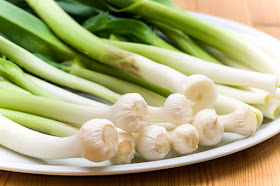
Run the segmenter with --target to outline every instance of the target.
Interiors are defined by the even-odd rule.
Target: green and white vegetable
[[[212,146],[218,144],[221,140],[224,132],[224,128],[215,111],[211,109],[205,109],[198,112],[194,117],[192,125],[197,129],[199,136],[199,144],[203,146]]]
[[[244,135],[250,135],[256,131],[257,127],[257,119],[255,114],[252,109],[251,109],[248,107],[242,107],[244,108],[240,108],[229,114],[225,115],[219,115],[218,117],[219,121],[223,124],[225,133],[226,132],[230,132],[239,134]]]
[[[127,94],[121,97],[113,106],[103,107],[94,107],[90,106],[78,105],[61,101],[50,100],[45,98],[31,95],[23,94],[2,89],[0,92],[0,100],[1,104],[0,107],[15,110],[45,117],[60,121],[74,124],[79,127],[84,123],[90,119],[99,118],[108,119],[112,121],[116,126],[126,131],[131,132],[141,132],[147,124],[148,120],[148,107],[145,101],[139,94],[135,93]]]
[[[182,124],[174,129],[174,130],[168,132],[170,135],[171,143],[174,150],[180,154],[185,154],[183,155],[189,154],[196,150],[198,148],[199,140],[199,134],[196,128],[193,126],[189,124]]]
[[[24,89],[35,95],[37,95],[52,99],[60,100],[59,98],[45,91],[37,86],[26,78],[25,79],[23,71],[18,67],[18,66],[11,62],[3,58],[0,58],[0,75],[10,81],[14,83]]]
[[[28,156],[45,159],[52,159],[73,158],[82,157],[94,162],[101,162],[106,160],[112,157],[117,152],[118,144],[118,139],[117,132],[114,125],[110,121],[102,119],[94,119],[87,122],[83,125],[78,134],[68,137],[57,137],[44,134],[31,130],[20,125],[0,115],[0,127],[1,135],[0,144],[12,150]]]
[[[113,103],[113,102],[117,101],[120,95],[104,87],[94,83],[72,75],[56,68],[44,62],[40,59],[26,50],[20,47],[1,36],[0,37],[0,53],[4,55],[19,66],[40,77],[48,80],[54,83],[71,88],[95,95],[108,101]]]
[[[186,54],[152,46],[134,43],[118,41],[104,40],[113,45],[129,51],[137,53],[157,62],[171,67],[186,75],[197,74],[202,74],[212,79],[214,82],[228,85],[245,86],[253,87],[261,89],[266,90],[274,94],[278,85],[278,76],[274,75],[265,74],[256,72],[237,69],[221,65],[207,62],[192,56]]]
[[[264,117],[263,113],[261,111],[254,107],[234,98],[226,96],[220,94],[214,105],[214,108],[217,113],[217,114],[222,115],[228,114],[233,112],[238,109],[245,107],[252,109],[256,116],[257,121],[257,125],[258,127],[262,124]]]
[[[239,34],[243,37],[242,38],[248,39],[247,40],[255,45],[261,49],[265,52],[277,62],[280,63],[280,55],[278,51],[279,51],[280,47],[279,41],[275,40],[269,40],[261,37],[248,35],[246,34],[236,33]]]
[[[111,158],[108,160],[113,164],[126,164],[131,163],[131,162],[134,157],[136,151],[135,148],[136,144],[135,143],[135,139],[134,135],[120,130],[118,129],[118,150],[116,154]]]
[[[148,107],[149,115],[149,122],[156,122],[154,123],[163,122],[170,122],[177,125],[189,122],[192,120],[193,111],[192,110],[192,103],[184,96],[180,94],[176,93],[177,94],[171,94],[165,101],[164,106],[160,107],[156,107],[150,106]],[[109,106],[96,101],[87,99],[60,88],[34,77],[26,74],[28,78],[39,86],[40,86],[47,91],[51,92],[55,95],[69,102],[77,103],[78,104],[96,107],[105,107]],[[114,80],[110,83],[114,84]]]
[[[270,98],[265,104],[252,104],[252,106],[253,106],[261,111],[265,117],[272,119],[276,119],[280,114],[280,102],[279,100],[274,98]]]
[[[139,154],[147,161],[192,153],[200,146],[214,146],[220,143],[225,131],[246,136],[253,134],[263,122],[264,117],[275,119],[280,115],[280,90],[279,86],[280,74],[280,45],[277,41],[269,42],[206,23],[179,9],[169,0],[56,0],[27,0],[17,6],[11,1],[0,0],[0,121],[0,145],[28,156],[45,159],[54,158],[85,158],[94,162],[109,160],[112,164],[127,164],[133,162],[134,154]],[[94,95],[109,103],[106,104],[77,95],[63,87]],[[164,35],[160,38],[156,32],[157,27]],[[180,51],[166,42],[162,38],[178,47]],[[93,34],[112,39],[101,39]],[[140,42],[133,43],[124,41]]]
[[[235,98],[246,103],[251,104],[264,104],[267,102],[271,95],[269,92],[263,91],[256,92],[252,91],[239,89],[234,87],[225,86],[225,85],[216,84],[217,89],[220,94]]]
[[[186,53],[199,58],[203,60],[219,64],[221,64],[220,62],[205,51],[197,44],[193,41],[193,39],[179,30],[173,28],[164,24],[162,24],[158,22],[152,22],[153,26],[154,25],[162,31],[169,39],[173,41],[173,42],[178,48]]]
[[[142,157],[146,160],[158,160],[162,159],[168,154],[171,149],[171,144],[170,137],[168,133],[165,128],[160,126],[154,125],[150,125],[145,128],[143,132],[142,132],[137,136],[136,143],[136,149]]]
[[[166,66],[158,64],[142,56],[117,48],[107,44],[83,28],[61,9],[54,1],[50,0],[41,1],[27,0],[28,3],[37,13],[50,27],[56,34],[60,38],[67,43],[81,52],[101,62],[121,69],[157,84],[171,91],[183,94],[195,103],[194,108],[195,112],[201,108],[208,108],[212,106],[214,101],[216,98],[216,90],[212,81],[206,77],[199,75],[195,76],[195,82],[188,77]],[[206,95],[206,89],[208,90]]]
[[[241,63],[250,68],[254,70],[258,71],[265,73],[269,73],[280,74],[280,64],[276,63],[271,57],[254,45],[239,37],[239,35],[217,26],[212,25],[197,18],[189,14],[184,11],[171,7],[149,0],[107,0],[105,1],[118,8],[123,8],[118,11],[124,11],[139,15],[146,19],[155,20],[180,30],[186,34],[203,41],[231,55]]]
[[[93,71],[98,72],[121,79],[134,84],[142,87],[152,91],[156,93],[165,97],[166,97],[173,93],[172,92],[158,85],[147,80],[142,79],[139,77],[131,74],[127,72],[111,66],[105,64],[99,63],[93,60],[89,60],[91,61],[84,61],[89,69]]]
[[[154,123],[163,122],[169,122],[173,124],[178,125],[192,121],[193,112],[192,107],[192,103],[185,96],[181,94],[175,93],[176,94],[171,94],[166,100],[164,106],[160,107],[153,107],[149,106],[148,108],[149,114],[149,121]]]
[[[9,119],[21,125],[36,131],[55,136],[62,137],[66,137],[75,135],[79,133],[79,129],[71,126],[68,124],[45,118],[21,112],[4,109],[0,109],[0,114]],[[112,164],[116,164],[131,163],[131,161],[134,157],[135,151],[135,140],[133,135],[129,133],[123,131],[117,128],[118,136],[118,150],[113,157],[109,159]]]
[[[13,91],[18,91],[22,93],[31,94],[31,93],[27,91],[16,85],[15,85],[9,81],[2,77],[0,77],[0,87],[1,89],[5,89]]]
[[[161,106],[163,105],[166,98],[151,91],[140,86],[134,84],[114,77],[104,74],[86,69],[84,65],[79,59],[75,58],[71,66],[70,73],[77,76],[99,84],[117,93],[122,94],[138,92],[147,102],[149,105],[156,106]]]

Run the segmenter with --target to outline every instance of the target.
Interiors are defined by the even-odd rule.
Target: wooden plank
[[[254,25],[269,25],[280,26],[280,1],[278,0],[246,0],[247,2],[248,9],[251,20]]]
[[[247,4],[246,1],[242,0],[234,0],[236,1],[230,0],[232,1],[218,0],[213,1],[207,0],[184,0],[186,1],[178,0],[173,0],[173,1],[177,6],[187,10],[195,11],[204,13],[212,15],[218,16],[236,21],[242,23],[249,25],[251,24],[250,18],[248,14]]]
[[[182,9],[186,10],[195,11],[196,9],[196,0],[173,0],[173,1],[176,5],[176,6],[181,8]]]
[[[247,24],[251,24],[251,22],[249,18],[247,6],[246,1],[242,0],[230,0],[232,1],[224,0],[217,0],[213,1],[207,0],[197,0],[197,11],[206,13],[207,14],[219,16],[242,23]]]
[[[266,32],[266,33],[271,35],[279,39],[280,39],[280,26],[276,26],[262,25],[254,25],[255,28],[264,31],[262,32]]]

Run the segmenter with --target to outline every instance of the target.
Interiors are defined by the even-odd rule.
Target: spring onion
[[[121,69],[157,84],[171,91],[183,94],[195,103],[194,110],[198,110],[201,108],[208,108],[212,106],[216,98],[216,90],[212,81],[206,77],[201,75],[198,75],[192,78],[186,76],[166,66],[158,64],[142,56],[108,45],[88,31],[83,28],[61,9],[54,1],[50,0],[41,1],[27,0],[27,2],[61,39],[84,54],[85,54],[99,61]]]
[[[222,115],[228,114],[233,112],[238,109],[245,107],[252,109],[255,114],[257,121],[257,125],[258,127],[262,124],[264,115],[263,114],[260,110],[239,100],[235,99],[234,98],[219,94],[219,95],[214,105],[214,108],[217,113],[217,114]]]
[[[221,140],[224,132],[224,128],[215,111],[211,109],[206,109],[202,110],[195,115],[193,121],[193,125],[197,130],[199,134],[199,144],[203,146],[212,146],[218,144]]]
[[[45,118],[38,116],[12,110],[4,109],[0,108],[0,114],[9,119],[21,125],[36,131],[47,134],[56,136],[63,137],[71,136],[79,132],[78,128],[72,126],[67,124],[68,123],[64,123],[46,118]]]
[[[233,112],[226,115],[222,115],[218,116],[219,119],[222,124],[223,124],[225,132],[231,132],[243,135],[250,135],[256,131],[257,127],[257,120],[253,110],[248,107],[243,107],[238,109]]]
[[[250,68],[257,71],[259,70],[264,73],[269,73],[280,74],[280,64],[276,63],[271,57],[254,45],[242,39],[237,35],[230,32],[225,29],[219,27],[200,20],[184,11],[180,11],[171,7],[152,1],[148,0],[107,0],[105,1],[112,4],[112,5],[122,9],[119,11],[124,11],[139,15],[146,19],[154,20],[168,25],[172,27],[180,30],[186,34],[203,41],[231,55],[241,63]]]
[[[156,107],[150,106],[148,107],[149,115],[149,122],[170,122],[174,124],[180,124],[188,122],[192,120],[192,114],[193,116],[192,107],[192,103],[182,95],[177,93],[176,94],[172,94],[164,101],[164,107],[162,102],[161,107]],[[47,91],[51,92],[55,95],[69,102],[90,106],[96,107],[96,106],[100,107],[109,106],[93,100],[89,100],[72,93],[41,80],[32,76],[26,74],[27,77],[36,84],[41,87]],[[114,81],[109,81],[114,84]]]
[[[180,154],[189,154],[196,150],[198,148],[199,138],[199,134],[196,128],[193,126],[189,124],[182,124],[174,129],[173,131],[169,131],[172,146],[174,149],[174,150]]]
[[[190,37],[179,30],[174,29],[169,26],[162,24],[158,22],[152,22],[152,24],[156,26],[162,32],[176,45],[176,47],[180,49],[186,53],[199,58],[203,60],[215,63],[220,64],[220,62],[205,51],[190,38]]]
[[[64,123],[49,119],[21,112],[4,109],[0,109],[0,114],[9,119],[21,125],[36,131],[55,136],[62,137],[66,137],[74,135],[78,133],[79,129]],[[118,135],[118,150],[113,157],[109,159],[112,164],[116,164],[131,163],[131,161],[134,157],[135,149],[135,143],[134,136],[119,129],[117,129]]]
[[[149,121],[152,122],[156,123],[161,122],[169,122],[173,124],[178,125],[192,121],[193,112],[192,109],[192,103],[184,96],[180,94],[176,93],[177,94],[171,94],[166,100],[164,106],[160,107],[153,107],[149,106],[148,108],[149,112]]]
[[[116,130],[118,131],[118,150],[116,154],[111,158],[108,160],[113,164],[126,164],[131,163],[131,161],[134,157],[135,151],[136,153],[135,146],[135,139],[134,135],[120,130]]]
[[[198,73],[199,74],[203,74],[212,79],[214,82],[223,84],[240,86],[244,86],[255,87],[261,89],[266,90],[275,94],[276,88],[278,85],[278,78],[276,75],[272,75],[243,70],[232,68],[217,64],[207,62],[186,54],[147,45],[125,42],[104,40],[107,42],[121,48],[137,53],[157,62],[171,67],[175,69],[184,74],[189,75]]]
[[[40,59],[34,55],[22,48],[11,42],[3,37],[0,36],[0,53],[4,55],[19,66],[40,77],[48,80],[57,84],[82,91],[91,94],[95,95],[108,101],[113,102],[117,101],[120,95],[104,87],[94,83],[72,75],[56,68],[44,62]]]
[[[17,8],[13,8],[13,12],[17,15],[20,15],[21,18],[16,18],[17,22],[15,24],[12,22],[14,29],[19,33],[16,33],[12,36],[24,35],[24,37],[17,38],[11,37],[8,39],[24,48],[30,52],[37,55],[43,56],[49,60],[51,59],[55,61],[55,62],[71,60],[78,56],[85,62],[87,63],[88,67],[95,71],[101,72],[127,81],[136,84],[153,91],[163,96],[167,96],[172,93],[158,85],[142,79],[138,77],[116,68],[103,64],[94,61],[83,56],[70,48],[58,39],[56,37],[49,29],[45,23],[33,15]],[[61,0],[57,2],[61,5],[61,1],[63,1],[62,5],[69,13],[69,8],[73,10],[70,13],[77,9],[77,3],[79,7],[86,7],[93,9],[89,7],[73,1]],[[51,49],[56,48],[54,56],[52,50],[49,51],[47,50],[40,51],[40,47],[33,47],[36,46],[50,46],[46,49]],[[35,22],[41,22],[37,24],[36,23],[36,27],[32,27],[28,22],[34,22],[33,20],[37,20]],[[0,26],[0,35],[4,35],[1,32],[5,32],[6,27],[2,27]],[[9,20],[10,15],[3,14],[3,19]],[[48,42],[48,40],[55,40],[55,42]],[[32,33],[36,34],[25,34],[25,32]],[[83,12],[85,10],[78,10]],[[43,32],[44,29],[48,29]],[[79,15],[82,14],[80,11]],[[66,49],[67,53],[64,52]],[[8,4],[10,6],[14,5]],[[67,6],[67,8],[64,7]],[[19,10],[19,12],[16,11]]]
[[[112,157],[116,153],[118,145],[118,139],[117,132],[114,125],[110,121],[103,119],[94,119],[87,122],[83,125],[78,134],[68,137],[60,137],[52,136],[44,134],[31,130],[20,125],[12,121],[1,115],[0,116],[0,132],[1,130],[0,144],[7,148],[25,155],[38,158],[47,159],[52,159],[73,158],[82,157],[94,162],[101,162],[106,160]]]
[[[31,93],[27,91],[16,85],[15,85],[9,81],[2,77],[0,77],[0,87],[1,89],[5,89],[13,91],[18,91],[22,93],[31,94]]]
[[[136,141],[136,149],[142,157],[146,160],[159,160],[164,158],[169,152],[171,148],[171,144],[170,137],[168,133],[165,128],[160,126],[154,125],[148,125],[144,130],[144,131],[139,134],[138,135]]]
[[[272,119],[276,119],[280,114],[280,102],[279,100],[274,98],[270,98],[265,104],[252,104],[252,106],[253,106],[261,111],[265,117]]]
[[[231,56],[219,50],[204,43],[200,42],[200,45],[209,53],[224,64],[224,65],[239,69],[248,70],[250,70],[251,69],[239,63],[237,63],[235,59]]]
[[[216,84],[217,89],[220,94],[235,98],[246,103],[251,104],[264,104],[269,99],[270,95],[268,92],[264,91],[260,92],[256,92],[252,91],[244,90],[233,87],[231,87],[223,85]]]
[[[165,97],[169,96],[172,92],[156,84],[146,80],[142,79],[139,77],[131,74],[125,71],[100,63],[97,62],[93,60],[87,61],[89,60],[85,60],[82,62],[86,63],[86,65],[88,69],[115,77],[140,86],[147,89],[152,91],[156,93]]]
[[[127,94],[122,96],[113,106],[103,107],[92,107],[74,104],[61,101],[50,100],[45,98],[32,95],[23,94],[16,92],[9,91],[2,89],[0,92],[0,101],[1,103],[0,107],[8,109],[15,110],[32,114],[68,123],[72,123],[79,127],[84,123],[89,120],[95,118],[102,118],[111,120],[116,126],[126,131],[131,132],[139,132],[143,130],[147,123],[148,119],[148,110],[147,105],[143,98],[139,94],[135,93]]]

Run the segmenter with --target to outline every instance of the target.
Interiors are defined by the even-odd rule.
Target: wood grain
[[[248,10],[251,18],[254,24],[257,25],[261,25],[280,26],[280,1],[278,0],[257,0],[259,1],[253,0],[247,0],[243,2],[245,2],[247,1]]]
[[[217,186],[234,185],[279,185],[280,181],[280,150],[279,146],[280,142],[280,134],[260,144],[246,150],[221,158],[198,164],[165,170],[152,172],[117,176],[89,177],[75,177],[47,176],[27,174],[15,173],[4,171],[0,171],[0,185],[15,186],[13,185],[28,186],[53,185],[67,186],[82,185],[122,185],[120,186],[131,185],[137,186],[144,185],[155,185],[159,186],[172,185],[213,185]],[[206,13],[223,17],[250,25],[255,27],[275,36],[280,39],[280,0],[174,0],[175,4],[184,9]]]

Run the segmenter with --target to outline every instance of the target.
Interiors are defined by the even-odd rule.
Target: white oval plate
[[[246,138],[233,134],[225,134],[221,143],[215,147],[207,148],[199,148],[195,153],[184,156],[149,162],[139,162],[139,160],[135,160],[135,162],[131,164],[119,165],[111,165],[108,161],[100,163],[93,163],[83,159],[48,160],[43,160],[27,157],[14,152],[0,146],[0,169],[5,170],[19,172],[39,174],[58,175],[103,175],[124,174],[142,172],[165,169],[177,167],[192,164],[209,160],[232,154],[250,147],[262,142],[270,138],[280,132],[280,124],[279,126],[280,117],[277,120],[268,122],[264,124],[252,135]],[[261,37],[270,40],[276,40],[276,39],[262,32],[244,25],[228,20],[208,15],[197,13],[191,13],[194,15],[208,22],[221,26],[245,33]]]

